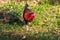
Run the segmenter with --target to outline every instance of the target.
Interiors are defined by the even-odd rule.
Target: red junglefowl
[[[25,23],[26,24],[28,24],[28,22],[32,22],[33,21],[36,14],[35,12],[31,12],[31,11],[28,4],[26,2],[24,11],[23,16]]]

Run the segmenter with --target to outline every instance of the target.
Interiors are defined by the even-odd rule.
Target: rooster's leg
[[[25,24],[28,25],[28,23],[25,19]]]

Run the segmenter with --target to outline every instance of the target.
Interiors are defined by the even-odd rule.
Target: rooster
[[[28,22],[32,22],[34,20],[36,13],[35,12],[31,12],[31,11],[28,4],[26,2],[23,14],[23,19],[24,17],[25,24],[28,24]]]

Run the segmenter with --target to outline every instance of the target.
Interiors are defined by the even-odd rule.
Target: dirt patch
[[[11,0],[0,0],[0,5],[2,5],[6,3],[11,2]]]

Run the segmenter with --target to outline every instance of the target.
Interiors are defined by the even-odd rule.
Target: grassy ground
[[[60,5],[59,4],[57,5],[52,5],[47,2],[48,3],[43,3],[38,5],[34,3],[28,3],[33,13],[34,10],[36,12],[36,16],[34,20],[34,21],[29,24],[31,26],[29,30],[27,29],[26,25],[22,25],[25,23],[23,22],[16,23],[16,22],[13,24],[8,24],[10,23],[4,24],[2,23],[2,19],[0,19],[0,40],[60,40]],[[5,9],[13,10],[12,11],[10,14],[16,15],[19,19],[20,17],[21,19],[24,7],[24,4],[26,3],[23,2],[19,4],[15,2],[14,3],[4,4],[1,6],[0,7],[0,11],[4,10]],[[11,18],[15,18],[13,16]],[[10,15],[8,16],[10,17]],[[33,5],[34,5],[34,6],[33,7]]]

